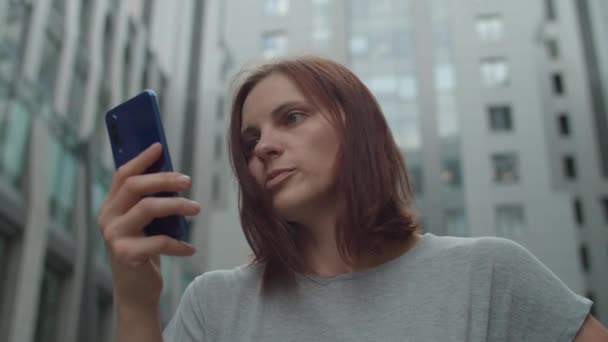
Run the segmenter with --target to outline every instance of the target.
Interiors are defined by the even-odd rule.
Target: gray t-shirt
[[[591,301],[574,293],[531,253],[513,241],[492,237],[470,238],[440,237],[426,232],[413,249],[401,256],[379,266],[360,272],[329,277],[299,277],[296,285],[264,295],[260,292],[261,266],[243,266],[227,271],[212,271],[196,278],[186,290],[175,315],[164,331],[164,342],[219,341],[233,342],[246,341],[540,341],[571,341],[581,326],[592,305]]]

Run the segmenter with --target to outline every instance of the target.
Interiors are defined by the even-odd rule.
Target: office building
[[[608,262],[608,207],[605,159],[608,152],[605,103],[607,66],[606,49],[606,5],[601,1],[514,1],[510,2],[469,0],[456,2],[444,0],[316,0],[312,1],[254,0],[216,2],[215,9],[226,17],[218,26],[218,48],[223,54],[216,66],[229,65],[228,75],[235,74],[245,65],[254,65],[269,58],[310,53],[325,55],[346,64],[363,80],[378,99],[399,145],[403,150],[425,230],[438,234],[469,236],[499,236],[512,239],[524,245],[576,292],[595,300],[594,314],[604,322],[608,319],[608,285],[605,267]],[[213,82],[214,91],[205,94],[207,103],[217,103],[218,113],[223,113],[231,88],[231,78],[217,76]],[[223,226],[238,226],[234,196],[225,209]],[[235,228],[230,234],[224,230],[227,242],[240,238],[241,232]],[[234,251],[225,252],[218,246],[213,258],[220,260]],[[230,183],[231,177],[227,172],[220,182]],[[217,134],[224,133],[219,124]]]
[[[207,153],[196,146],[208,145],[196,131],[202,120],[200,99],[201,53],[205,10],[205,1],[195,0],[174,2],[130,0],[0,0],[0,340],[12,342],[39,341],[111,341],[113,320],[111,274],[97,225],[99,207],[110,186],[113,164],[103,118],[107,110],[146,88],[154,89],[158,96],[175,169],[188,174],[195,172],[195,163]],[[184,288],[205,267],[196,259],[163,258],[162,269],[165,280],[161,306],[162,319],[165,323],[174,310]],[[195,185],[189,195],[204,203],[208,181],[204,172],[192,177]],[[205,237],[191,228],[190,240],[195,243]]]

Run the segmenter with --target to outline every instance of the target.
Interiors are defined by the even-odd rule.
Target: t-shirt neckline
[[[433,234],[427,232],[422,234],[420,238],[412,248],[401,255],[384,263],[364,270],[331,276],[309,275],[296,274],[298,281],[303,281],[327,285],[328,284],[344,280],[348,280],[368,276],[388,269],[397,264],[408,262],[416,258],[416,255],[419,254],[428,240]]]

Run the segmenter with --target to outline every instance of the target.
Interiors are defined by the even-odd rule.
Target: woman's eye
[[[300,112],[291,112],[287,114],[286,119],[287,124],[293,124],[301,120],[304,116],[304,114]]]

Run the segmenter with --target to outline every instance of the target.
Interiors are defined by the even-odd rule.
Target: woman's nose
[[[266,159],[275,156],[280,155],[282,151],[281,145],[279,143],[274,137],[267,136],[265,137],[261,137],[255,148],[254,153],[257,156],[262,159]]]

